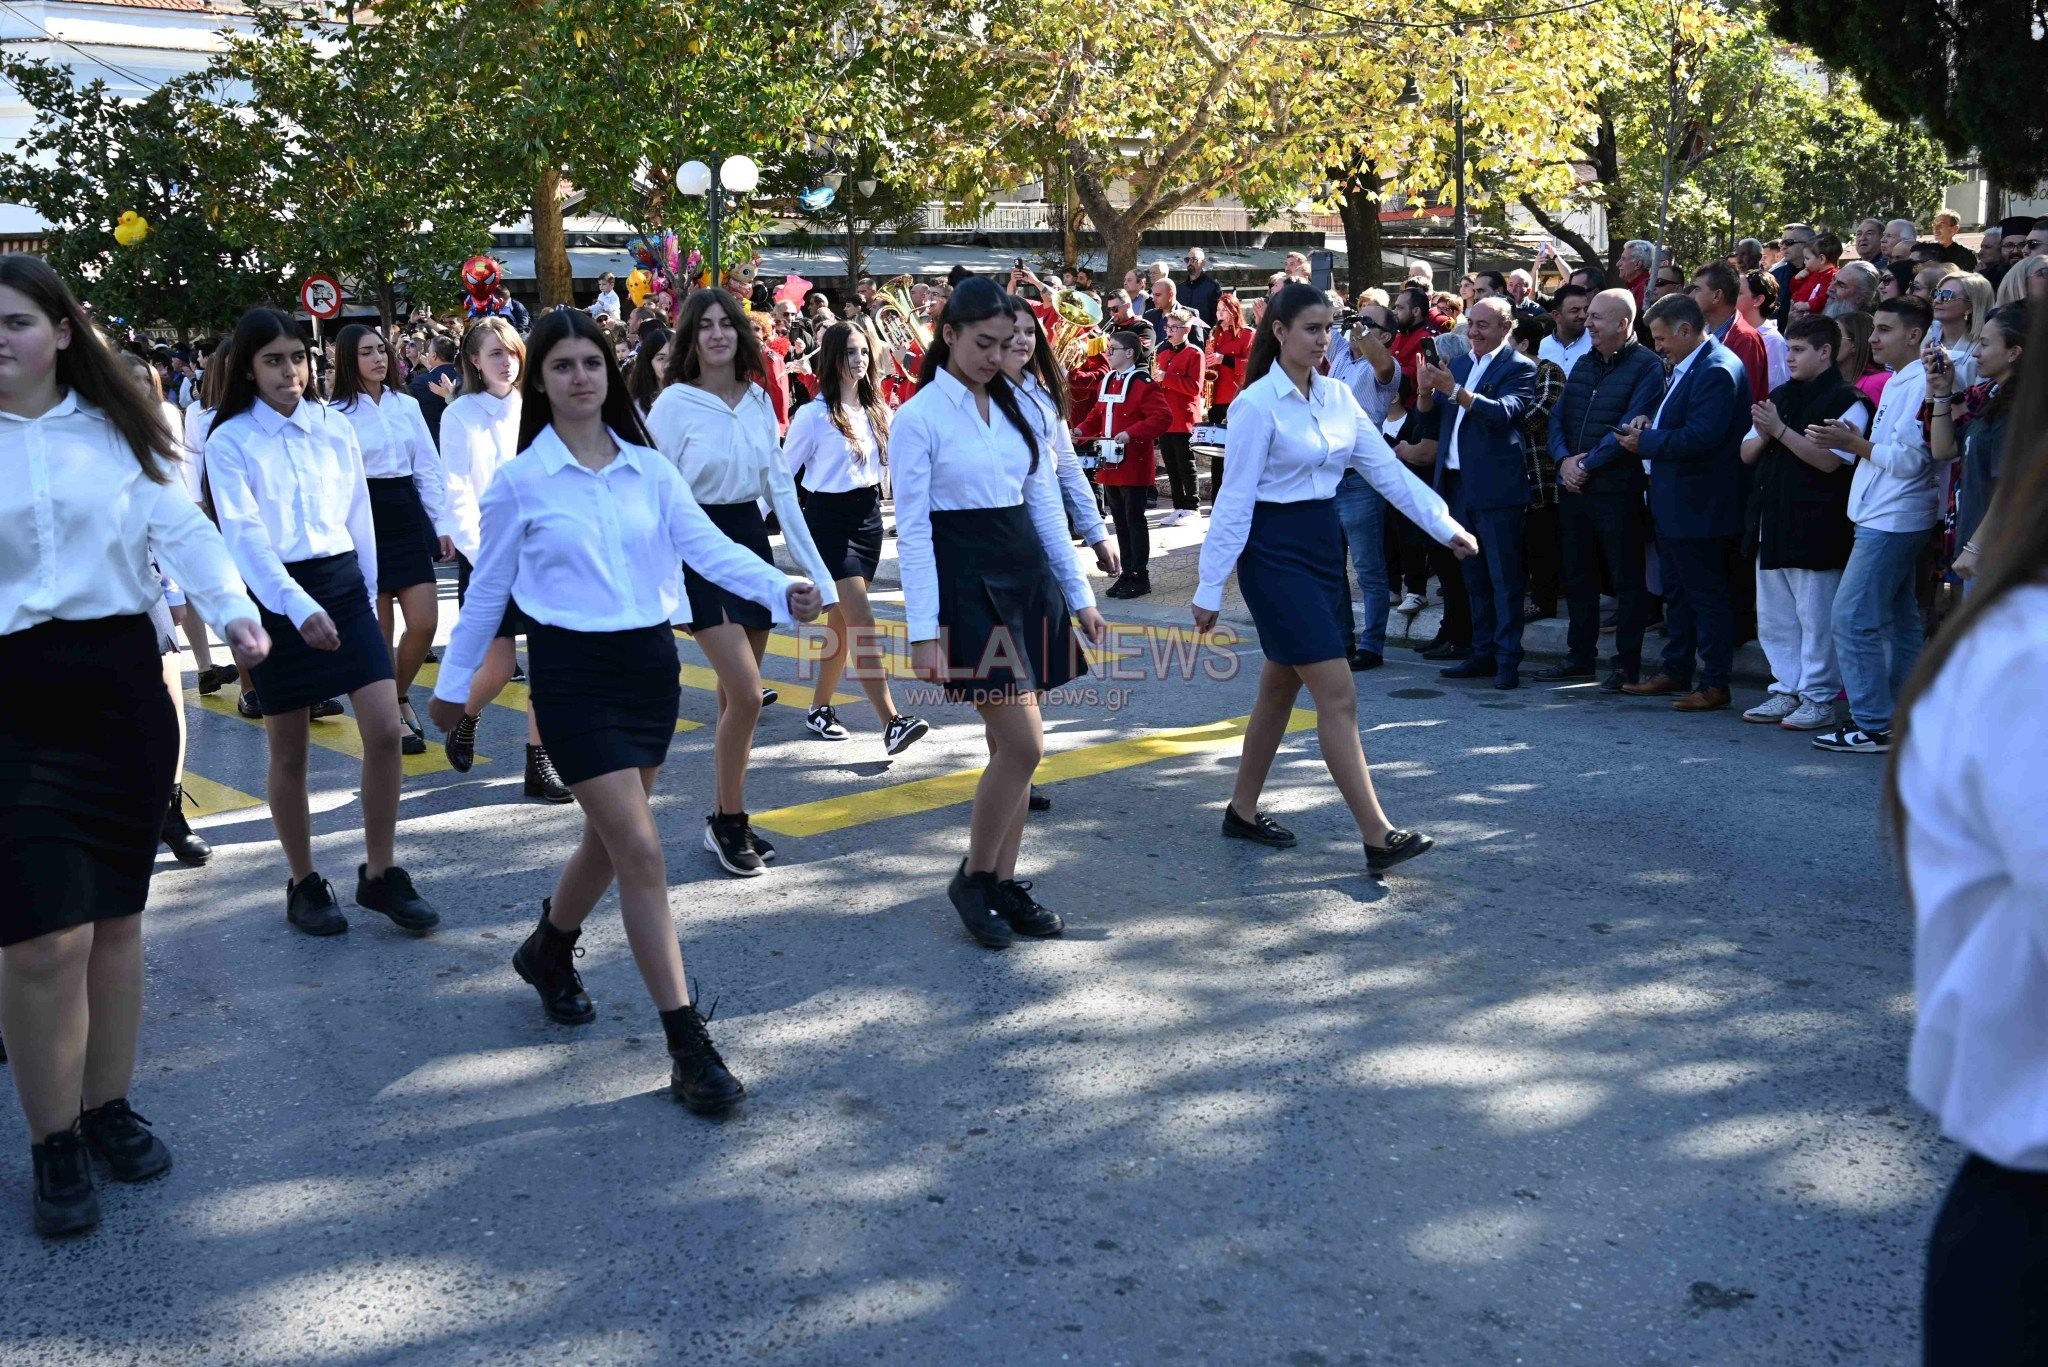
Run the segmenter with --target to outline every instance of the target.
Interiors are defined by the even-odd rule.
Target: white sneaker
[[[834,708],[828,705],[812,708],[807,712],[806,727],[816,737],[830,741],[843,741],[849,739],[849,733],[839,721]]]
[[[1781,727],[1796,731],[1811,731],[1824,729],[1835,725],[1835,710],[1832,703],[1803,702],[1780,722]]]
[[[1422,595],[1410,591],[1401,599],[1396,610],[1405,615],[1413,615],[1419,613],[1427,603]]]
[[[1159,525],[1163,528],[1178,527],[1185,519],[1185,511],[1177,508],[1169,512],[1162,520]]]
[[[1795,695],[1770,693],[1762,703],[1743,712],[1742,717],[1745,722],[1765,724],[1781,721],[1799,709],[1800,701]]]

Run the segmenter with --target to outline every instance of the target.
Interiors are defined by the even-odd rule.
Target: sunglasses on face
[[[1932,296],[1932,300],[1936,302],[1956,300],[1962,298],[1961,294],[1953,290],[1944,289],[1935,292]]]

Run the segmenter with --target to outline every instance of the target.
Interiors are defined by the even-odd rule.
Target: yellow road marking
[[[813,681],[805,681],[801,684],[792,684],[763,675],[763,683],[787,696],[778,697],[777,705],[798,707],[800,711],[808,709],[809,689]],[[683,687],[715,693],[720,686],[714,669],[703,666],[684,664],[680,666],[680,677]],[[865,697],[836,692],[831,699],[834,706],[849,706],[864,703]],[[804,690],[801,697],[795,696],[799,687]]]
[[[978,769],[874,789],[754,814],[752,824],[778,833],[795,836],[817,835],[880,820],[925,812],[971,801],[983,771]],[[1162,731],[1128,739],[1077,748],[1045,756],[1033,779],[1041,785],[1079,778],[1179,757],[1241,742],[1249,717],[1237,717],[1203,725]],[[1290,733],[1315,727],[1317,714],[1310,710],[1294,709],[1286,729]]]
[[[358,759],[364,754],[359,733],[352,716],[345,716],[309,724],[309,742],[322,748]],[[425,754],[402,756],[402,770],[408,777],[453,771],[441,747],[431,744]],[[189,690],[185,695],[188,702],[210,712],[229,717],[261,731],[265,723],[240,716],[235,700],[224,694],[203,696]],[[488,755],[478,754],[475,763],[490,763]]]
[[[221,812],[263,806],[262,800],[244,792],[213,781],[188,770],[182,776],[183,791],[191,800],[187,805],[188,814],[198,816],[205,816]]]

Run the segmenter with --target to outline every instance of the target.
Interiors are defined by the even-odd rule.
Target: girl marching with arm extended
[[[166,804],[176,775],[177,721],[164,685],[158,632],[147,614],[163,595],[158,562],[246,664],[263,661],[269,643],[223,544],[177,478],[178,444],[157,408],[121,369],[57,274],[36,257],[0,255],[0,462],[12,475],[0,484],[0,888],[0,1027],[32,1144],[34,1222],[46,1236],[84,1232],[101,1219],[90,1157],[97,1153],[118,1181],[146,1181],[171,1167],[171,1153],[126,1102],[136,1056],[143,987],[141,920]],[[40,680],[63,678],[68,708],[91,725],[51,726]]]
[[[1286,849],[1295,836],[1256,807],[1299,691],[1306,685],[1314,699],[1321,752],[1363,836],[1369,867],[1375,874],[1433,847],[1428,835],[1391,827],[1375,793],[1358,732],[1355,685],[1346,659],[1349,598],[1334,492],[1345,468],[1355,469],[1401,512],[1461,558],[1477,551],[1477,541],[1450,516],[1442,500],[1401,464],[1347,386],[1316,372],[1331,339],[1332,313],[1319,291],[1297,281],[1279,289],[1263,316],[1246,368],[1246,386],[1229,413],[1225,475],[1202,551],[1192,618],[1203,633],[1215,627],[1226,580],[1234,568],[1266,657],[1246,735],[1236,787],[1224,813],[1223,835]]]
[[[583,1024],[596,1016],[573,964],[581,925],[615,880],[630,948],[663,1023],[673,1062],[671,1094],[700,1114],[728,1109],[745,1090],[726,1068],[692,1003],[670,910],[662,842],[648,800],[673,736],[681,688],[671,619],[679,606],[679,559],[687,557],[728,591],[744,595],[776,621],[815,618],[820,596],[728,540],[701,512],[676,470],[651,447],[599,325],[578,310],[547,314],[532,333],[516,459],[498,471],[481,504],[481,552],[470,585],[473,604],[451,638],[430,712],[444,728],[466,721],[471,677],[496,647],[494,624],[515,598],[526,614],[534,716],[584,814],[585,829],[535,927],[512,958],[516,973],[535,988],[551,1020]]]
[[[758,333],[731,295],[709,288],[690,295],[674,332],[666,384],[651,408],[647,425],[657,447],[684,476],[698,505],[726,535],[772,565],[773,556],[759,499],[769,499],[793,557],[816,582],[828,608],[838,602],[832,576],[813,545],[784,457]],[[716,805],[706,821],[704,845],[733,876],[759,876],[775,850],[752,833],[744,807],[745,772],[763,702],[759,669],[773,622],[769,610],[705,577],[686,561],[684,579],[688,603],[677,624],[687,626],[717,673],[719,717],[714,743]]]
[[[1107,631],[1069,544],[1056,476],[1021,400],[1002,375],[1003,354],[1016,336],[1008,298],[993,281],[971,276],[949,298],[921,368],[919,392],[897,414],[892,443],[899,545],[913,665],[919,676],[972,703],[983,718],[990,755],[974,796],[968,850],[948,890],[953,906],[974,939],[994,949],[1009,945],[1016,935],[1055,936],[1064,928],[1060,916],[1037,903],[1015,872],[1033,773],[1044,751],[1039,697],[1079,676],[1083,668],[1069,615],[1077,611],[1086,637],[1100,644]]]

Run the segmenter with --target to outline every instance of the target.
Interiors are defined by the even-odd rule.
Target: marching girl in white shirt
[[[516,455],[522,403],[518,385],[526,360],[526,345],[514,328],[502,318],[486,317],[472,321],[464,336],[460,356],[463,392],[449,403],[442,416],[440,447],[458,564],[458,603],[466,605],[468,588],[480,547],[480,503],[497,471]],[[487,657],[472,681],[463,719],[447,733],[443,748],[453,768],[467,773],[474,763],[476,731],[483,711],[518,673],[516,639],[525,629],[516,601],[507,605]],[[524,795],[557,804],[574,801],[544,748],[530,702],[528,706]]]
[[[310,705],[343,692],[351,696],[363,748],[361,793],[367,862],[359,866],[354,901],[416,936],[431,932],[440,919],[393,857],[402,767],[399,716],[390,654],[376,625],[372,590],[377,581],[376,540],[360,452],[349,420],[308,396],[308,352],[289,318],[271,309],[255,309],[242,316],[227,349],[221,401],[207,443],[207,476],[221,530],[273,642],[269,658],[251,672],[268,739],[267,802],[292,872],[286,898],[289,923],[310,936],[334,935],[349,928],[329,885],[313,866],[306,772]]]
[[[831,703],[851,650],[857,679],[883,725],[886,753],[896,756],[930,730],[927,721],[896,713],[887,675],[874,644],[876,620],[866,592],[879,566],[884,532],[880,509],[882,472],[887,459],[889,416],[879,394],[879,370],[866,333],[845,322],[827,329],[816,360],[820,394],[795,412],[783,447],[790,474],[808,489],[802,510],[805,525],[837,593],[806,724],[813,734],[833,742],[849,738]]]
[[[833,576],[813,544],[780,446],[777,420],[765,383],[767,371],[759,336],[732,295],[710,288],[690,295],[672,336],[667,381],[646,420],[655,445],[684,475],[698,504],[724,534],[772,564],[772,553],[759,499],[768,499],[779,521],[786,544],[799,565],[816,581],[828,608],[838,602]],[[764,700],[759,669],[772,624],[768,610],[714,583],[685,563],[686,607],[679,618],[711,661],[719,680],[714,811],[706,820],[703,844],[733,876],[759,876],[775,850],[752,833],[744,806],[745,771]]]
[[[1898,704],[1887,803],[1914,911],[1917,1020],[1909,1057],[1908,1089],[1966,1154],[1934,1223],[1927,1256],[1923,1334],[1927,1364],[2036,1364],[2048,1359],[2048,1098],[2048,826],[2040,818],[2048,797],[2048,715],[2039,685],[2048,665],[2048,382],[2037,368],[2020,382],[1990,536],[1970,593],[1923,655]],[[2048,350],[2048,323],[2035,320],[2030,348]]]
[[[392,362],[389,346],[377,328],[351,323],[337,337],[332,404],[353,425],[361,451],[377,541],[377,610],[380,629],[392,653],[401,720],[408,732],[402,737],[403,754],[425,754],[425,736],[409,700],[409,691],[431,647],[438,624],[438,593],[433,562],[452,563],[455,555],[441,462],[417,400],[386,383]],[[394,607],[404,615],[405,631],[394,639]]]
[[[90,1156],[98,1153],[118,1181],[144,1181],[170,1168],[172,1156],[126,1101],[135,1061],[144,980],[140,923],[166,804],[176,775],[178,723],[164,684],[157,629],[146,614],[163,597],[159,563],[244,660],[260,661],[269,645],[220,537],[189,497],[175,470],[179,446],[157,408],[120,368],[58,276],[38,258],[0,255],[0,500],[0,929],[0,1027],[32,1144],[35,1223],[46,1236],[82,1232],[100,1221]],[[53,727],[36,690],[51,675],[63,678],[68,708],[86,724]]]
[[[1332,311],[1321,293],[1297,281],[1284,286],[1268,303],[1250,352],[1244,390],[1230,406],[1223,487],[1216,494],[1193,602],[1193,623],[1204,634],[1214,628],[1233,567],[1265,656],[1232,798],[1225,808],[1222,834],[1284,849],[1296,844],[1296,836],[1256,807],[1299,691],[1306,686],[1315,702],[1322,755],[1364,838],[1369,869],[1376,873],[1428,851],[1435,843],[1424,833],[1393,828],[1376,797],[1357,726],[1355,685],[1347,661],[1349,603],[1341,531],[1332,500],[1344,470],[1354,469],[1412,522],[1462,558],[1476,552],[1477,541],[1449,515],[1443,500],[1401,465],[1348,386],[1316,372],[1331,339]]]
[[[1102,643],[1107,631],[1069,542],[1053,458],[1001,367],[1016,334],[1007,294],[984,276],[963,279],[947,301],[921,367],[919,391],[896,413],[892,443],[899,550],[914,670],[953,697],[974,703],[984,722],[990,756],[973,801],[967,854],[949,885],[949,898],[972,937],[990,948],[1006,947],[1016,935],[1057,936],[1064,921],[1032,898],[1029,883],[1014,877],[1033,773],[1044,753],[1040,695],[1079,676],[1084,668],[1070,619],[1077,612],[1088,640]]]
[[[516,598],[526,612],[534,709],[544,738],[583,809],[585,832],[512,964],[557,1023],[585,1024],[596,1015],[573,964],[581,925],[616,878],[629,945],[662,1021],[673,1060],[671,1093],[700,1114],[724,1110],[743,1098],[744,1088],[725,1067],[691,1001],[669,905],[662,841],[647,801],[673,737],[680,692],[676,644],[669,622],[679,602],[679,561],[685,556],[723,586],[756,602],[777,622],[816,617],[820,595],[727,539],[697,507],[679,473],[650,446],[599,324],[578,310],[546,314],[532,332],[521,419],[520,454],[498,472],[482,501],[481,553],[471,582],[471,603],[450,640],[430,711],[437,726],[461,722],[472,676],[495,646],[491,633],[500,613]]]

